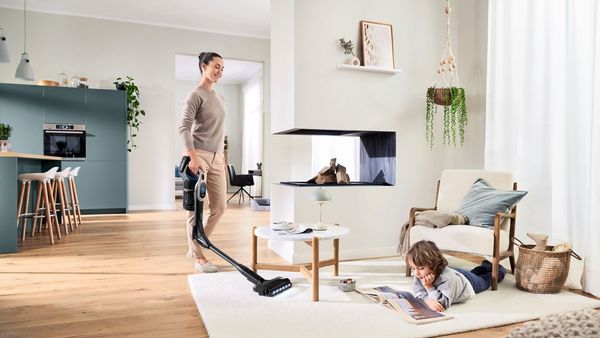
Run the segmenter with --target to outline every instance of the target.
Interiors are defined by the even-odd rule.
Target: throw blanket
[[[469,219],[465,216],[459,214],[434,210],[426,210],[428,211],[418,212],[415,215],[415,225],[419,225],[434,228],[442,228],[448,225],[455,224],[467,224]],[[397,252],[403,257],[409,248],[408,237],[406,234],[409,224],[407,221],[401,228]]]

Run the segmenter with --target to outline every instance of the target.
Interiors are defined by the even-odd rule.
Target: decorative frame
[[[392,25],[390,24],[362,20],[360,23],[361,25],[362,47],[362,60],[364,66],[374,66],[386,69],[394,69],[395,67],[394,55],[393,32]]]

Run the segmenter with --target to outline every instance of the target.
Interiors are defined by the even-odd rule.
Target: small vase
[[[355,66],[360,66],[360,60],[356,57],[352,57],[354,58],[348,59],[347,64],[349,64]]]
[[[0,140],[0,152],[8,152],[8,148],[10,144],[9,144],[8,140]]]

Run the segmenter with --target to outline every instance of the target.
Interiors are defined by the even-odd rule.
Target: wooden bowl
[[[59,82],[50,80],[39,80],[37,83],[38,85],[43,86],[59,86]]]

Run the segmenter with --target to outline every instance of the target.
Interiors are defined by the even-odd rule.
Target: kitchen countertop
[[[22,158],[31,159],[50,160],[54,160],[59,161],[63,159],[60,157],[42,155],[34,154],[23,153],[11,152],[0,152],[0,157]]]

